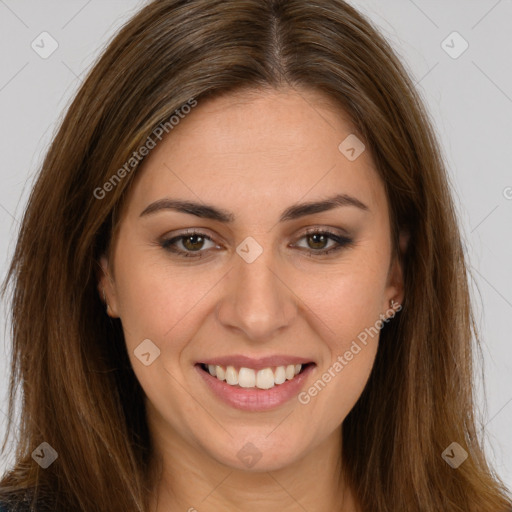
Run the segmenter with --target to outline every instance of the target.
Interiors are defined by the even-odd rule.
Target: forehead
[[[170,196],[186,199],[202,199],[221,204],[229,203],[230,209],[250,209],[252,213],[264,204],[278,203],[285,206],[301,199],[307,201],[342,193],[356,196],[374,211],[386,211],[387,207],[384,189],[369,152],[365,150],[353,162],[338,148],[347,138],[356,136],[353,126],[345,112],[328,97],[316,91],[287,89],[279,91],[272,89],[244,91],[198,101],[198,105],[176,125],[168,135],[152,150],[137,172],[137,181],[133,189],[133,199],[140,207],[145,202]]]

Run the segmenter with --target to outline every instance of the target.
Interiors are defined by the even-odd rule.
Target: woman
[[[15,466],[0,482],[3,500],[37,510],[117,511],[216,510],[403,511],[506,511],[512,506],[509,494],[487,465],[473,417],[471,340],[475,331],[466,278],[466,266],[447,178],[430,122],[406,73],[386,42],[362,16],[343,1],[161,0],[145,7],[116,36],[83,84],[48,153],[25,214],[12,265],[13,378],[11,382],[11,415],[16,384],[23,381],[23,409]]]

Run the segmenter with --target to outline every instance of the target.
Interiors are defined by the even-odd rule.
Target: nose
[[[270,251],[264,251],[253,263],[248,263],[236,255],[234,266],[225,278],[223,292],[216,309],[217,319],[226,328],[238,331],[248,340],[258,342],[269,340],[291,325],[298,309],[296,296],[287,284],[284,270],[278,266]]]

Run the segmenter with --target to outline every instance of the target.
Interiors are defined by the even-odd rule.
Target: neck
[[[165,439],[155,434],[153,441],[159,455],[153,462],[153,470],[157,476],[150,508],[151,512],[187,511],[192,512],[215,512],[221,510],[243,512],[290,512],[300,510],[317,510],[333,512],[357,512],[353,496],[343,477],[341,459],[341,427],[300,459],[285,467],[271,471],[254,471],[231,468],[215,460],[196,447],[190,445],[173,433],[165,432]]]

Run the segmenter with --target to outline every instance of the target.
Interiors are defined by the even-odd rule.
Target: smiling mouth
[[[244,367],[227,366],[199,363],[200,368],[216,379],[236,388],[257,389],[267,390],[280,385],[288,381],[294,380],[296,376],[301,374],[310,366],[316,364],[311,362],[304,364],[293,364],[255,369]]]

